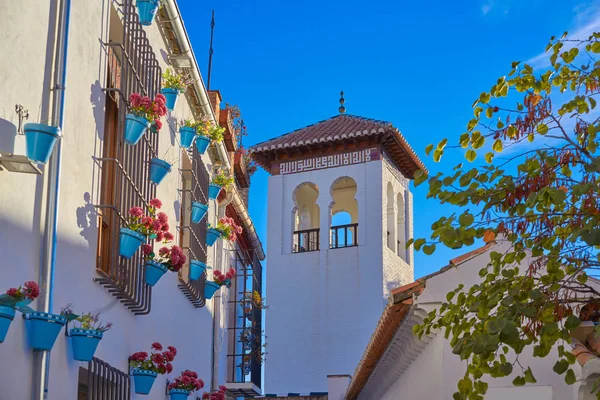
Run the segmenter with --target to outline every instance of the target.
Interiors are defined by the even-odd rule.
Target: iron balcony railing
[[[320,231],[319,227],[314,229],[299,230],[293,232],[293,253],[297,253],[315,251],[319,251]]]
[[[330,229],[330,248],[333,249],[357,246],[358,242],[357,233],[358,223],[357,223],[343,225],[333,226]]]
[[[104,400],[108,399],[115,400],[130,400],[130,378],[128,374],[113,367],[107,363],[97,358],[93,358],[88,364],[87,375],[87,384],[82,388],[80,384],[79,397],[88,400]]]

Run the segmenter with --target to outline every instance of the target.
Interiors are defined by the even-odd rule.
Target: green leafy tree
[[[446,295],[447,301],[437,310],[431,312],[422,325],[415,327],[415,334],[421,335],[434,329],[441,329],[450,340],[455,354],[468,361],[467,371],[459,383],[454,399],[482,399],[487,390],[486,377],[502,377],[517,372],[513,384],[518,386],[536,382],[533,371],[518,358],[529,347],[535,357],[546,357],[555,346],[560,356],[553,368],[569,385],[577,381],[572,366],[576,360],[570,350],[570,332],[579,325],[583,314],[600,308],[600,294],[590,278],[600,267],[600,184],[600,158],[597,153],[600,124],[597,100],[600,90],[600,62],[595,59],[600,50],[600,33],[595,33],[586,39],[572,40],[565,34],[560,38],[552,38],[546,49],[549,61],[548,67],[535,72],[531,65],[514,62],[508,76],[499,78],[489,91],[482,93],[473,105],[474,116],[454,147],[446,139],[425,149],[437,163],[450,148],[461,149],[471,166],[459,164],[450,173],[433,175],[420,171],[415,175],[415,186],[428,181],[428,197],[460,207],[461,211],[435,221],[430,239],[409,240],[415,249],[430,254],[441,244],[453,249],[471,245],[478,239],[492,239],[499,235],[509,243],[509,250],[491,253],[490,262],[478,271],[482,282],[467,289],[460,286]]]

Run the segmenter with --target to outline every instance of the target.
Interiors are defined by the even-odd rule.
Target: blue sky
[[[336,115],[340,89],[345,90],[347,113],[389,121],[398,127],[431,171],[447,170],[463,160],[461,153],[447,154],[439,165],[424,155],[426,145],[446,137],[455,142],[472,116],[471,105],[481,92],[489,89],[498,77],[510,72],[510,62],[531,60],[536,65],[543,66],[540,56],[551,35],[560,35],[566,30],[583,34],[594,29],[600,30],[600,4],[592,1],[536,0],[492,0],[452,2],[439,0],[406,2],[390,0],[352,1],[329,0],[296,2],[265,0],[178,0],[180,8],[202,72],[206,82],[211,9],[215,10],[216,23],[211,88],[220,90],[226,102],[240,106],[250,135],[244,139],[247,146]],[[431,222],[458,210],[426,199],[426,184],[413,190],[415,237],[429,237]],[[260,169],[253,177],[250,195],[250,213],[266,246],[266,207],[264,198],[267,188],[267,174]],[[435,271],[466,250],[450,250],[439,247],[433,256],[416,253],[415,278]]]

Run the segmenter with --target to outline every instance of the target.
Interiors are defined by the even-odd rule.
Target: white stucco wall
[[[381,214],[384,184],[390,177],[382,178],[383,161],[374,161],[366,163],[288,175],[278,175],[269,177],[268,214],[268,254],[269,266],[267,273],[269,308],[266,319],[268,350],[265,367],[265,393],[275,393],[327,391],[327,375],[352,373],[366,346],[384,306],[389,282],[399,282],[403,279],[412,279],[412,269],[403,276],[400,270],[407,265],[384,261]],[[332,201],[329,189],[335,180],[347,175],[356,181],[357,189],[355,197],[358,203],[358,247],[329,249],[330,206]],[[292,254],[292,212],[294,205],[292,194],[295,188],[305,182],[315,183],[319,190],[318,204],[320,208],[320,251]]]
[[[56,260],[55,289],[53,311],[58,312],[62,306],[72,302],[77,311],[101,311],[103,320],[114,322],[114,328],[106,333],[95,356],[124,371],[128,371],[127,357],[135,351],[147,351],[154,340],[179,349],[171,379],[184,369],[194,369],[210,386],[211,366],[211,345],[213,301],[208,300],[205,308],[195,309],[177,287],[178,280],[175,274],[167,273],[152,291],[152,312],[145,316],[134,316],[114,297],[92,280],[96,275],[97,222],[93,205],[99,200],[98,180],[101,172],[92,157],[102,155],[102,142],[97,132],[103,132],[105,97],[101,90],[106,80],[105,61],[100,43],[107,38],[108,8],[112,1],[72,1],[65,114],[63,134],[63,160]],[[4,53],[11,55],[0,60],[0,150],[9,150],[17,119],[13,108],[17,102],[30,111],[29,123],[47,119],[41,111],[50,82],[45,79],[46,40],[49,16],[49,1],[7,2],[0,4],[0,37]],[[44,175],[38,176],[0,171],[0,254],[3,258],[0,279],[0,291],[32,279],[39,282],[41,225],[44,200],[42,196]],[[12,361],[0,376],[0,392],[14,399],[31,398],[32,352],[25,343],[24,321],[18,316],[13,322],[5,342],[0,345],[0,359]],[[77,395],[78,368],[87,364],[73,361],[68,338],[60,334],[51,354],[48,400],[75,400]],[[160,135],[158,156],[175,161],[172,171],[157,189],[157,197],[163,201],[163,210],[169,216],[172,233],[176,234],[178,188],[180,184],[178,148],[166,123]],[[156,24],[145,28],[157,57],[164,71],[166,50]],[[168,120],[173,129],[176,119],[189,117],[191,113],[184,96],[180,96],[176,109]],[[167,376],[161,376],[156,381],[155,388],[146,399],[164,399],[164,386]],[[216,209],[213,201],[210,206],[209,219],[215,221]],[[216,246],[209,250],[209,265],[215,260]],[[227,328],[226,314],[218,324],[223,330]],[[211,164],[206,155],[204,164]]]

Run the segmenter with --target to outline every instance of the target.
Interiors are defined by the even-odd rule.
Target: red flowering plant
[[[5,294],[0,294],[0,306],[13,308],[25,313],[34,311],[27,306],[40,295],[40,290],[38,284],[33,281],[26,281],[23,285],[16,288],[11,288],[7,290]]]
[[[220,286],[225,286],[230,289],[231,283],[231,279],[233,279],[236,275],[236,271],[234,268],[230,268],[226,274],[224,274],[221,272],[217,270],[214,271],[213,276],[214,282],[216,283]]]
[[[202,396],[202,400],[224,400],[226,399],[226,395],[227,389],[225,386],[221,385],[218,390],[211,392],[204,392]]]
[[[198,374],[195,372],[190,370],[186,370],[178,377],[173,380],[168,386],[168,390],[176,389],[185,390],[191,392],[202,389],[204,387],[204,383],[202,379],[198,378]]]
[[[146,243],[142,248],[145,259],[149,261],[151,260],[162,264],[173,272],[178,272],[188,260],[180,246],[174,245],[169,249],[168,247],[164,246],[158,250],[158,254],[155,253],[152,246]]]
[[[129,364],[131,368],[155,372],[161,374],[169,373],[173,370],[172,363],[177,353],[177,348],[168,345],[167,350],[163,351],[163,347],[160,343],[156,342],[152,344],[152,350],[150,354],[146,352],[139,352],[132,354],[129,358]]]
[[[150,239],[156,239],[160,241],[166,240],[169,241],[173,239],[173,235],[169,231],[168,216],[162,212],[158,212],[156,211],[162,207],[162,202],[157,198],[150,200],[148,207],[148,214],[146,215],[141,207],[132,207],[129,212],[128,228],[144,235]]]
[[[156,95],[155,99],[153,100],[146,96],[142,96],[137,93],[132,93],[129,98],[130,108],[130,112],[136,116],[144,118],[152,123],[151,130],[152,132],[156,133],[161,129],[162,125],[160,118],[167,114],[166,99],[164,95],[160,93]]]
[[[237,239],[237,236],[241,234],[243,230],[240,226],[236,224],[233,218],[229,217],[222,217],[218,222],[216,227],[212,227],[209,223],[209,228],[214,229],[220,232],[223,239],[233,242]]]

